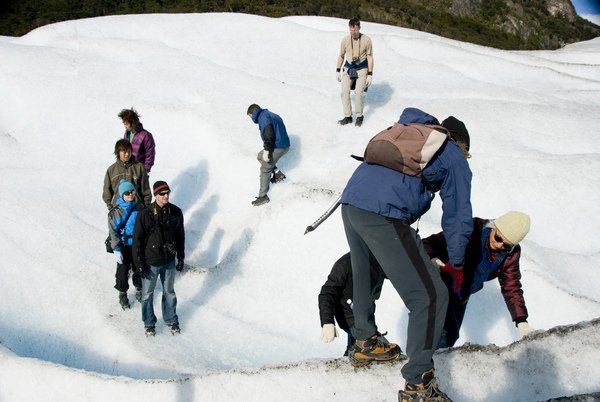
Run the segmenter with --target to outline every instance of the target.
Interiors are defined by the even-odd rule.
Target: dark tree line
[[[21,36],[38,27],[55,22],[108,15],[156,13],[190,13],[223,12],[245,13],[273,17],[296,15],[330,16],[347,19],[358,15],[363,21],[374,22],[411,28],[458,40],[504,49],[555,49],[569,43],[585,40],[600,36],[600,27],[579,17],[553,16],[548,12],[545,0],[514,0],[512,4],[519,4],[519,11],[516,15],[513,7],[509,7],[506,0],[487,0],[478,5],[473,5],[467,16],[450,12],[451,0],[245,0],[27,0],[5,0],[0,3],[0,36]],[[506,28],[516,18],[523,28],[517,33]]]

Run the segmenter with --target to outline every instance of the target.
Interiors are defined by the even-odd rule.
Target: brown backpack
[[[364,162],[381,165],[412,176],[420,176],[422,171],[449,137],[447,130],[443,126],[418,124],[404,124],[396,123],[373,137],[368,143],[364,153]]]

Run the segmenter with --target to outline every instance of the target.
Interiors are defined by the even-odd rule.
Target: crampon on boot
[[[366,340],[357,340],[351,348],[348,357],[351,364],[355,367],[362,367],[370,364],[373,362],[387,362],[395,360],[401,355],[401,349],[397,344],[389,343],[377,334]]]
[[[422,382],[417,384],[406,382],[404,390],[400,390],[398,394],[398,402],[452,402],[452,400],[443,392],[438,388],[439,384],[437,379],[434,375],[434,370],[433,368],[422,374]]]

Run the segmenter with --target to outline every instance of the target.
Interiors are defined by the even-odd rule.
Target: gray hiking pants
[[[276,164],[281,157],[288,152],[289,148],[274,148],[272,155],[272,162],[265,162],[263,159],[263,153],[268,151],[262,150],[257,154],[257,159],[260,163],[260,187],[258,197],[261,197],[267,195],[270,185],[270,181],[272,174],[276,167]]]
[[[353,302],[354,324],[352,331],[354,338],[361,340],[367,339],[377,332],[371,313],[375,307],[370,285],[369,250],[372,252],[409,311],[406,351],[409,360],[401,370],[405,380],[413,384],[422,382],[421,375],[433,367],[433,353],[438,343],[444,323],[448,299],[447,289],[442,280],[438,270],[431,261],[424,248],[421,239],[409,224],[401,220],[388,218],[348,205],[342,205],[342,217],[348,242],[350,247],[353,278]]]

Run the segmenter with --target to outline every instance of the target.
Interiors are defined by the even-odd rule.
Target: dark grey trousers
[[[348,205],[342,205],[342,217],[348,242],[350,247],[353,278],[353,301],[354,325],[352,332],[356,339],[363,340],[372,336],[377,332],[371,313],[375,307],[370,287],[369,250],[374,255],[409,311],[406,351],[409,360],[401,370],[405,380],[413,384],[422,382],[421,375],[433,367],[433,353],[436,348],[443,327],[448,300],[448,293],[437,269],[431,261],[424,248],[421,239],[409,224],[400,220],[388,218]]]
[[[263,152],[268,152],[262,149],[257,155],[257,159],[260,163],[260,186],[258,198],[267,195],[269,188],[270,181],[272,174],[276,167],[276,163],[278,162],[280,158],[288,152],[289,147],[287,148],[274,148],[272,156],[272,162],[265,162],[263,159]]]

